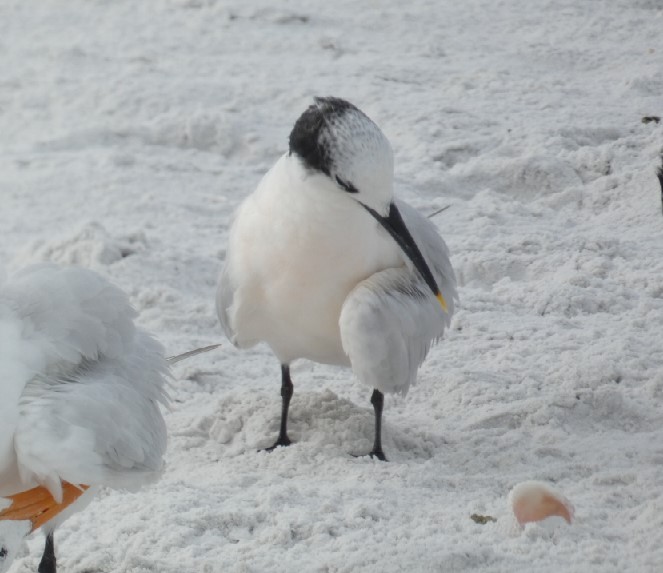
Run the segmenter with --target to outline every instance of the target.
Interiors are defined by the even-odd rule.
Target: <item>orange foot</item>
[[[5,499],[12,501],[12,505],[0,513],[0,520],[11,520],[15,521],[30,520],[32,524],[32,531],[36,530],[64,510],[80,497],[90,487],[85,485],[76,486],[64,481],[62,485],[63,493],[63,501],[58,504],[47,489],[40,486],[12,496],[5,496]]]

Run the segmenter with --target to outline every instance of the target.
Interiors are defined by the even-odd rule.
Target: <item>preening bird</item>
[[[441,337],[450,320],[457,297],[455,278],[446,245],[433,224],[411,207],[393,196],[393,155],[390,143],[375,123],[351,103],[337,98],[318,98],[296,121],[289,138],[289,149],[266,174],[254,192],[238,207],[229,234],[228,246],[216,298],[218,316],[228,338],[236,347],[245,348],[265,341],[281,363],[282,416],[279,437],[272,448],[291,444],[287,431],[288,410],[293,391],[289,365],[297,358],[351,367],[360,382],[373,389],[371,400],[375,414],[375,441],[370,455],[385,460],[380,437],[384,392],[405,393],[416,380],[417,371],[432,344]]]
[[[41,527],[46,536],[45,550],[38,571],[42,573],[56,573],[53,530],[69,515],[89,502],[100,486],[132,489],[156,479],[161,474],[166,446],[166,429],[160,408],[167,403],[164,387],[168,366],[161,347],[154,339],[134,325],[135,312],[122,291],[94,272],[80,268],[41,264],[28,267],[0,284],[0,573],[8,568],[25,534]]]

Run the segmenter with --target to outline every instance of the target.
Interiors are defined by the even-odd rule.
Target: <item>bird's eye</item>
[[[4,547],[0,547],[0,560],[4,559],[7,555],[8,554],[8,550]]]
[[[341,177],[335,176],[337,182],[346,192],[355,194],[359,192],[357,188],[355,187],[351,183],[347,182],[340,178]]]

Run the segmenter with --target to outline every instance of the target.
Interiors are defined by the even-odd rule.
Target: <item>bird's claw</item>
[[[376,458],[381,461],[385,461],[384,462],[388,461],[383,451],[381,450],[377,450],[379,451],[373,451],[368,454],[372,459]]]
[[[367,454],[352,454],[351,453],[352,457],[358,458],[369,457],[372,459],[377,459],[381,461],[388,462],[388,460],[385,455],[384,452],[380,451],[373,451]]]
[[[260,451],[270,452],[274,451],[277,447],[286,447],[292,444],[291,440],[286,436],[284,437],[279,437],[275,443],[270,447],[259,450]]]

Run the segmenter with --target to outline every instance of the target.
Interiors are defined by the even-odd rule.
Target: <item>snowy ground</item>
[[[643,116],[663,116],[663,7],[659,0],[466,0],[333,2],[210,1],[0,1],[0,259],[8,271],[38,259],[81,264],[103,273],[129,292],[143,325],[156,334],[172,354],[223,340],[212,305],[231,213],[285,148],[292,123],[315,95],[338,95],[353,101],[381,126],[394,146],[398,194],[426,213],[451,205],[434,218],[452,250],[462,301],[448,337],[432,351],[408,397],[388,397],[385,415],[387,464],[348,455],[370,449],[373,416],[368,392],[353,381],[350,371],[301,362],[293,367],[292,447],[270,454],[256,452],[276,437],[279,407],[279,366],[265,347],[242,353],[228,346],[175,367],[167,473],[159,484],[136,494],[109,492],[58,530],[60,570],[67,573],[366,572],[618,572],[663,571],[663,217],[655,170],[663,143],[663,124],[641,122]],[[574,502],[577,518],[573,526],[513,528],[505,497],[513,485],[529,478],[552,482]],[[11,573],[35,572],[43,544],[37,535]],[[473,513],[495,516],[498,522],[481,525],[469,519]]]

